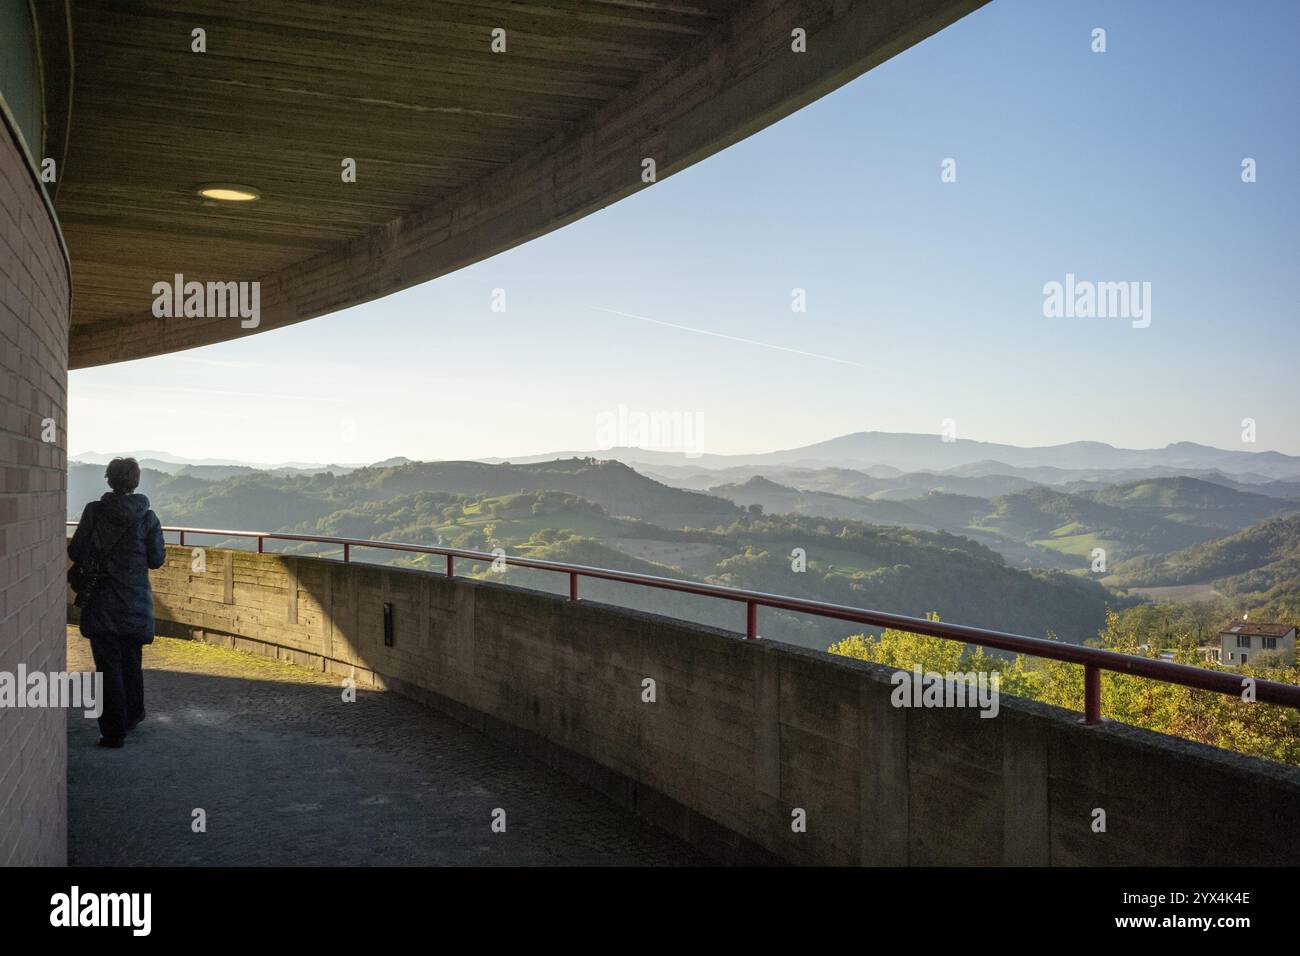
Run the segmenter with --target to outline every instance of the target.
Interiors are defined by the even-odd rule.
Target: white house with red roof
[[[1250,622],[1244,618],[1239,621],[1230,621],[1220,632],[1219,663],[1231,665],[1289,665],[1295,661],[1296,627],[1287,624]]]

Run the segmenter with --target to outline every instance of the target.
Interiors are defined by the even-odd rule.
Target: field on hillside
[[[1131,592],[1139,595],[1154,603],[1161,604],[1167,603],[1182,604],[1201,602],[1212,602],[1222,600],[1225,596],[1209,584],[1196,584],[1175,586],[1139,588],[1131,588]]]

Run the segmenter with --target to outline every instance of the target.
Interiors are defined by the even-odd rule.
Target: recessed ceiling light
[[[227,202],[248,202],[257,200],[261,197],[258,191],[248,186],[225,183],[210,183],[199,186],[198,194],[206,199]]]

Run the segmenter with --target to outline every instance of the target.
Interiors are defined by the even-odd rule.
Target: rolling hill
[[[737,505],[715,496],[663,485],[620,463],[573,459],[527,465],[489,465],[477,462],[406,462],[387,467],[366,467],[344,474],[284,474],[264,471],[223,473],[229,466],[213,466],[204,479],[205,469],[187,469],[174,475],[142,468],[141,493],[148,495],[165,523],[207,527],[278,530],[317,520],[344,507],[367,501],[385,501],[418,492],[437,492],[473,496],[556,490],[584,497],[614,516],[636,518],[669,528],[706,527],[729,524],[742,512]],[[69,471],[69,520],[79,517],[83,503],[104,493],[103,470],[99,465],[73,464]]]
[[[1248,611],[1257,617],[1300,623],[1300,515],[1293,515],[1270,519],[1238,532],[1166,555],[1137,558],[1120,564],[1108,584],[1138,590],[1146,588],[1183,588],[1196,595],[1211,594],[1225,598],[1233,614]]]
[[[1240,579],[1239,583],[1266,589],[1294,575],[1300,577],[1300,513],[1271,519],[1238,532],[1165,555],[1141,557],[1121,563],[1115,570],[1116,583],[1126,586],[1161,586],[1224,582]]]
[[[493,465],[476,462],[420,462],[379,469],[361,469],[339,479],[336,486],[341,495],[382,499],[418,491],[438,491],[466,495],[499,495],[517,492],[561,491],[576,495],[596,504],[613,516],[636,518],[668,528],[709,527],[732,522],[740,513],[740,507],[712,495],[666,486],[617,461],[598,461],[591,459],[569,459],[518,465],[505,463]]]
[[[1184,476],[1157,480],[1142,481],[1100,489],[1085,495],[1090,499],[1104,505],[1205,528],[1239,530],[1283,512],[1300,510],[1300,504],[1191,477]]]
[[[1103,624],[1109,593],[1093,582],[1058,574],[1013,570],[996,553],[970,538],[931,528],[880,527],[849,518],[759,515],[720,497],[662,485],[621,464],[578,459],[525,465],[488,465],[472,462],[404,463],[338,475],[239,474],[216,482],[147,470],[142,485],[165,524],[263,530],[439,544],[486,551],[497,546],[514,552],[763,590],[920,616],[934,611],[949,620],[1076,641],[1094,636]],[[731,604],[595,582],[584,596],[735,629],[742,623]],[[763,618],[763,635],[822,649],[860,628],[773,612]],[[936,495],[921,499],[933,514],[963,515],[983,500]],[[100,466],[77,467],[74,491],[80,497],[98,497],[103,482]],[[843,499],[854,508],[874,509],[877,515],[920,503]],[[353,559],[423,565],[418,556],[355,552]],[[316,546],[280,543],[276,550],[311,554]],[[553,588],[564,584],[542,574],[536,585]],[[791,558],[801,548],[807,568],[798,571]],[[527,580],[512,570],[506,580]],[[936,520],[917,511],[923,523]]]
[[[1188,477],[1152,479],[1072,494],[1041,485],[1007,494],[984,498],[935,492],[899,501],[796,489],[756,475],[748,481],[714,486],[710,491],[744,506],[760,505],[766,513],[808,515],[963,534],[994,549],[1015,566],[1083,570],[1091,566],[1093,548],[1105,549],[1109,564],[1139,555],[1169,553],[1241,529],[1272,516],[1300,510],[1300,502],[1241,491],[1219,484]]]

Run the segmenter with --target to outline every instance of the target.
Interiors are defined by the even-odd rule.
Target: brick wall
[[[0,670],[15,674],[21,662],[29,672],[65,669],[65,514],[67,353],[69,314],[69,274],[57,228],[21,150],[5,120],[0,117]],[[0,708],[0,864],[63,865],[66,861],[66,723],[64,710]],[[49,431],[42,421],[53,418],[53,442],[43,441]]]
[[[196,574],[191,549],[170,546],[165,567],[152,575],[160,630],[287,660],[410,696],[522,748],[722,859],[731,861],[782,860],[808,864],[981,864],[1150,865],[1300,863],[1300,771],[1120,724],[1083,727],[1073,712],[1005,696],[994,720],[960,709],[895,709],[890,669],[617,608],[506,586],[399,569],[222,549],[205,549],[206,570]],[[393,646],[384,645],[383,604],[394,607]],[[1207,825],[1206,807],[1233,806],[1234,814]],[[644,678],[657,681],[656,703],[641,700]],[[807,832],[791,829],[796,808],[807,812]],[[1106,811],[1106,832],[1093,832],[1096,809]]]

